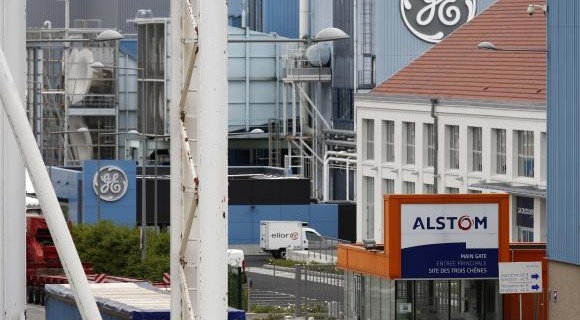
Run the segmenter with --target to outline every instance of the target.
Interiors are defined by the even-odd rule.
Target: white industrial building
[[[511,219],[516,219],[515,204],[519,195],[533,196],[534,189],[546,189],[546,113],[544,107],[533,108],[525,105],[506,105],[460,102],[450,102],[436,107],[439,120],[438,140],[439,150],[437,156],[439,167],[438,193],[461,193],[499,191],[504,187],[513,194]],[[434,193],[434,177],[435,137],[431,107],[425,100],[397,99],[368,95],[357,99],[357,122],[361,130],[357,138],[358,156],[361,161],[359,167],[361,178],[357,182],[357,191],[360,196],[357,211],[362,213],[357,222],[361,238],[376,238],[383,234],[382,213],[382,195],[393,193],[413,194]],[[527,241],[544,242],[546,237],[545,198],[535,196],[533,204],[535,218],[533,228],[518,227],[512,222],[512,241]]]
[[[456,32],[368,94],[359,94],[355,100],[357,128],[357,152],[359,177],[357,181],[357,238],[382,241],[383,194],[393,194],[506,192],[511,195],[510,222],[511,229],[510,242],[546,242],[546,154],[547,150],[545,84],[545,52],[538,50],[533,52],[489,51],[478,49],[478,42],[487,40],[509,45],[511,39],[521,47],[545,47],[544,17],[529,16],[516,5],[503,5],[511,11],[503,17],[483,14]],[[519,20],[515,29],[528,28],[529,37],[514,39],[519,34],[507,27],[501,31],[484,26],[491,20],[496,24],[513,22],[514,18]]]

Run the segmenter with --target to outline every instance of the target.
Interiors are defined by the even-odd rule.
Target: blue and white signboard
[[[500,294],[521,293],[538,293],[542,292],[542,267],[541,262],[509,262],[507,263],[499,263],[499,290]]]
[[[134,226],[136,222],[136,165],[134,161],[122,160],[88,160],[83,162],[83,168],[82,217],[79,222],[91,224],[103,220],[111,221],[117,224],[129,226]]]
[[[401,208],[401,276],[408,279],[439,278],[498,278],[498,204],[403,204]]]

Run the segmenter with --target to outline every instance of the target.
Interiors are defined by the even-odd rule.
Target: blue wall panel
[[[67,202],[67,211],[65,215],[67,219],[74,223],[78,223],[82,219],[81,214],[82,210],[81,206],[82,200],[80,196],[81,180],[81,172],[57,167],[49,167],[48,170],[53,187],[59,200]]]
[[[263,22],[262,31],[266,33],[274,32],[280,35],[291,38],[298,38],[299,26],[298,18],[299,14],[299,0],[286,0],[282,1],[278,0],[263,0]]]
[[[417,58],[434,45],[420,39],[413,35],[405,25],[401,15],[399,0],[389,0],[385,1],[377,0],[375,3],[375,8],[374,13],[377,63],[376,68],[376,80],[378,85],[384,81]],[[476,3],[477,15],[487,8],[497,0],[477,0]]]
[[[548,255],[549,259],[580,265],[580,196],[580,167],[579,163],[580,143],[580,132],[577,127],[580,122],[580,92],[578,88],[580,69],[580,45],[578,16],[580,16],[580,3],[576,0],[547,1],[549,7],[547,36],[548,40],[548,110],[547,114],[548,140],[548,196],[547,200],[548,238]]]
[[[83,223],[94,223],[100,220],[108,220],[120,225],[135,226],[136,218],[136,165],[134,161],[126,160],[88,160],[83,162],[83,185],[82,189],[83,205]],[[93,187],[93,180],[95,173],[101,168],[106,166],[115,166],[123,170],[127,177],[128,185],[127,190],[123,197],[115,201],[109,201],[101,200],[96,193]]]
[[[334,204],[312,204],[308,205],[233,205],[229,206],[228,232],[229,236],[229,244],[259,244],[259,225],[261,220],[276,220],[299,221],[308,222],[309,225],[318,231],[323,235],[335,238],[338,236],[338,205]]]

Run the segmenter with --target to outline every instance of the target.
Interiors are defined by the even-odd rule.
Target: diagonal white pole
[[[83,320],[97,320],[102,319],[91,291],[79,257],[76,250],[45,166],[27,118],[24,106],[13,79],[3,51],[0,49],[0,97],[3,107],[17,142],[19,149],[26,164],[38,198],[64,270],[74,294],[77,305]]]

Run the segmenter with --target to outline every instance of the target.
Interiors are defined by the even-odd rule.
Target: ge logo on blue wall
[[[400,8],[402,17],[408,29],[417,37],[425,41],[433,43],[438,43],[444,38],[460,26],[474,18],[476,11],[476,0],[400,0]]]
[[[93,178],[93,189],[96,195],[100,197],[102,200],[112,202],[118,200],[124,196],[128,189],[128,179],[125,173],[117,166],[105,166],[96,172]]]

